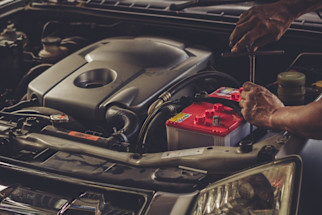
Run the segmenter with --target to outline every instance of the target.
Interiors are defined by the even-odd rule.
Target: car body
[[[295,70],[306,75],[306,84],[300,87],[306,91],[301,103],[308,103],[318,99],[321,92],[318,81],[322,80],[322,21],[320,12],[307,13],[296,20],[280,41],[267,45],[255,53],[244,52],[236,54],[230,53],[228,38],[241,14],[260,2],[218,1],[187,1],[83,0],[43,0],[21,1],[0,1],[0,22],[3,30],[0,39],[1,96],[0,131],[0,214],[225,214],[316,214],[320,211],[321,175],[318,170],[321,162],[322,141],[302,138],[284,131],[269,130],[253,126],[243,120],[238,106],[241,84],[249,79],[249,67],[256,62],[256,83],[268,87],[272,92],[277,93],[277,78],[280,73]]]

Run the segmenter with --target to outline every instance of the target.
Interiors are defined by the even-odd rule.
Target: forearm
[[[254,6],[242,14],[239,20],[236,24],[236,26],[229,39],[230,40],[229,45],[232,47],[231,52],[238,52],[246,49],[247,48],[256,51],[260,47],[264,46],[269,43],[280,39],[290,26],[294,20],[303,14],[320,9],[322,9],[322,0],[282,0],[272,3]]]
[[[282,7],[287,8],[291,14],[295,17],[299,17],[301,15],[305,13],[314,11],[320,9],[322,9],[322,1],[320,0],[280,0],[277,4]]]
[[[322,139],[322,100],[311,103],[307,105],[303,106],[291,106],[280,108],[273,113],[270,118],[270,127],[282,130],[286,130],[294,134],[305,137],[316,139]]]
[[[273,3],[271,3],[272,6],[276,8],[276,14],[272,17],[270,18],[273,20],[285,22],[285,24],[287,20],[290,23],[286,25],[292,24],[291,23],[291,21],[308,12],[311,12],[320,9],[322,9],[322,1],[320,0],[280,0],[280,1]]]

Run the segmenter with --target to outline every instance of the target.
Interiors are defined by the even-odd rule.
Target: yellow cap
[[[318,81],[312,84],[318,88],[321,88],[322,90],[322,80],[320,81]]]
[[[322,80],[321,80],[319,81],[318,81],[312,84],[313,85],[319,90],[322,90]]]

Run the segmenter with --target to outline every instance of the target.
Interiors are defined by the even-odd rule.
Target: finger
[[[259,38],[261,37],[263,32],[258,31],[258,29],[253,29],[247,33],[235,44],[231,50],[231,52],[238,52],[244,49],[248,46],[252,46],[255,41]]]
[[[246,11],[241,14],[239,19],[237,23],[238,24],[239,24],[246,21],[250,18],[256,15],[257,7],[255,6]]]
[[[246,121],[249,121],[250,117],[250,115],[249,111],[245,108],[244,107],[241,111],[242,116],[243,116]]]
[[[251,99],[252,95],[251,93],[245,93],[244,92],[243,97],[240,101],[239,104],[241,108],[248,109],[252,108],[254,106],[254,102],[252,98]]]
[[[240,96],[241,100],[245,100],[246,98],[246,92],[244,91],[243,90],[240,94]]]
[[[239,105],[242,109],[244,107],[245,99],[241,99],[239,103]]]
[[[231,48],[234,45],[246,31],[242,29],[240,31],[240,27],[246,23],[253,22],[255,23],[250,23],[250,26],[246,28],[246,30],[253,26],[257,21],[258,20],[254,20],[258,15],[258,11],[257,13],[258,8],[256,5],[245,12],[241,14],[241,15],[239,19],[236,24],[236,26],[229,39],[230,43],[229,44]],[[243,31],[244,33],[240,33],[238,32]]]
[[[274,41],[276,41],[277,37],[278,36],[274,33],[275,34],[271,33],[273,34],[269,34],[263,37],[256,40],[256,42],[254,42],[253,47],[253,51],[255,51],[260,47],[262,47]]]
[[[252,51],[255,52],[259,49],[259,46],[253,45],[251,48]]]
[[[250,91],[252,88],[256,86],[254,83],[248,81],[244,83],[243,86],[243,91],[242,92]]]
[[[234,29],[229,38],[230,43],[229,44],[232,48],[233,44],[240,38],[236,38],[237,31],[238,33],[239,31],[239,27],[243,22],[247,22],[250,17],[251,17],[250,14],[250,10],[247,10],[247,11],[241,14],[239,20],[238,20]]]
[[[239,19],[237,23],[238,24],[247,20],[248,19],[249,19],[251,12],[251,10],[248,10],[246,11],[241,14]]]
[[[229,40],[230,40],[230,44],[228,45],[232,46],[235,45],[237,41],[241,39],[243,35],[245,35],[254,25],[253,18],[252,20],[248,20],[245,22],[238,24],[238,22],[235,28],[231,34]]]
[[[251,109],[249,108],[253,105],[249,103],[253,103],[249,101],[250,100],[244,99],[239,102],[239,106],[243,109],[247,109],[245,110]]]

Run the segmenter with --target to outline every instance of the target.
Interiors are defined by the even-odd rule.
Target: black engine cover
[[[203,50],[185,47],[183,43],[165,39],[155,38],[140,37],[136,38],[118,38],[106,39],[95,43],[67,57],[46,71],[30,83],[28,89],[28,98],[36,96],[43,106],[54,108],[76,117],[85,119],[96,120],[101,120],[105,113],[106,106],[112,102],[119,102],[128,106],[139,113],[146,111],[149,104],[166,89],[174,83],[179,80],[206,68],[211,56],[211,52]]]

